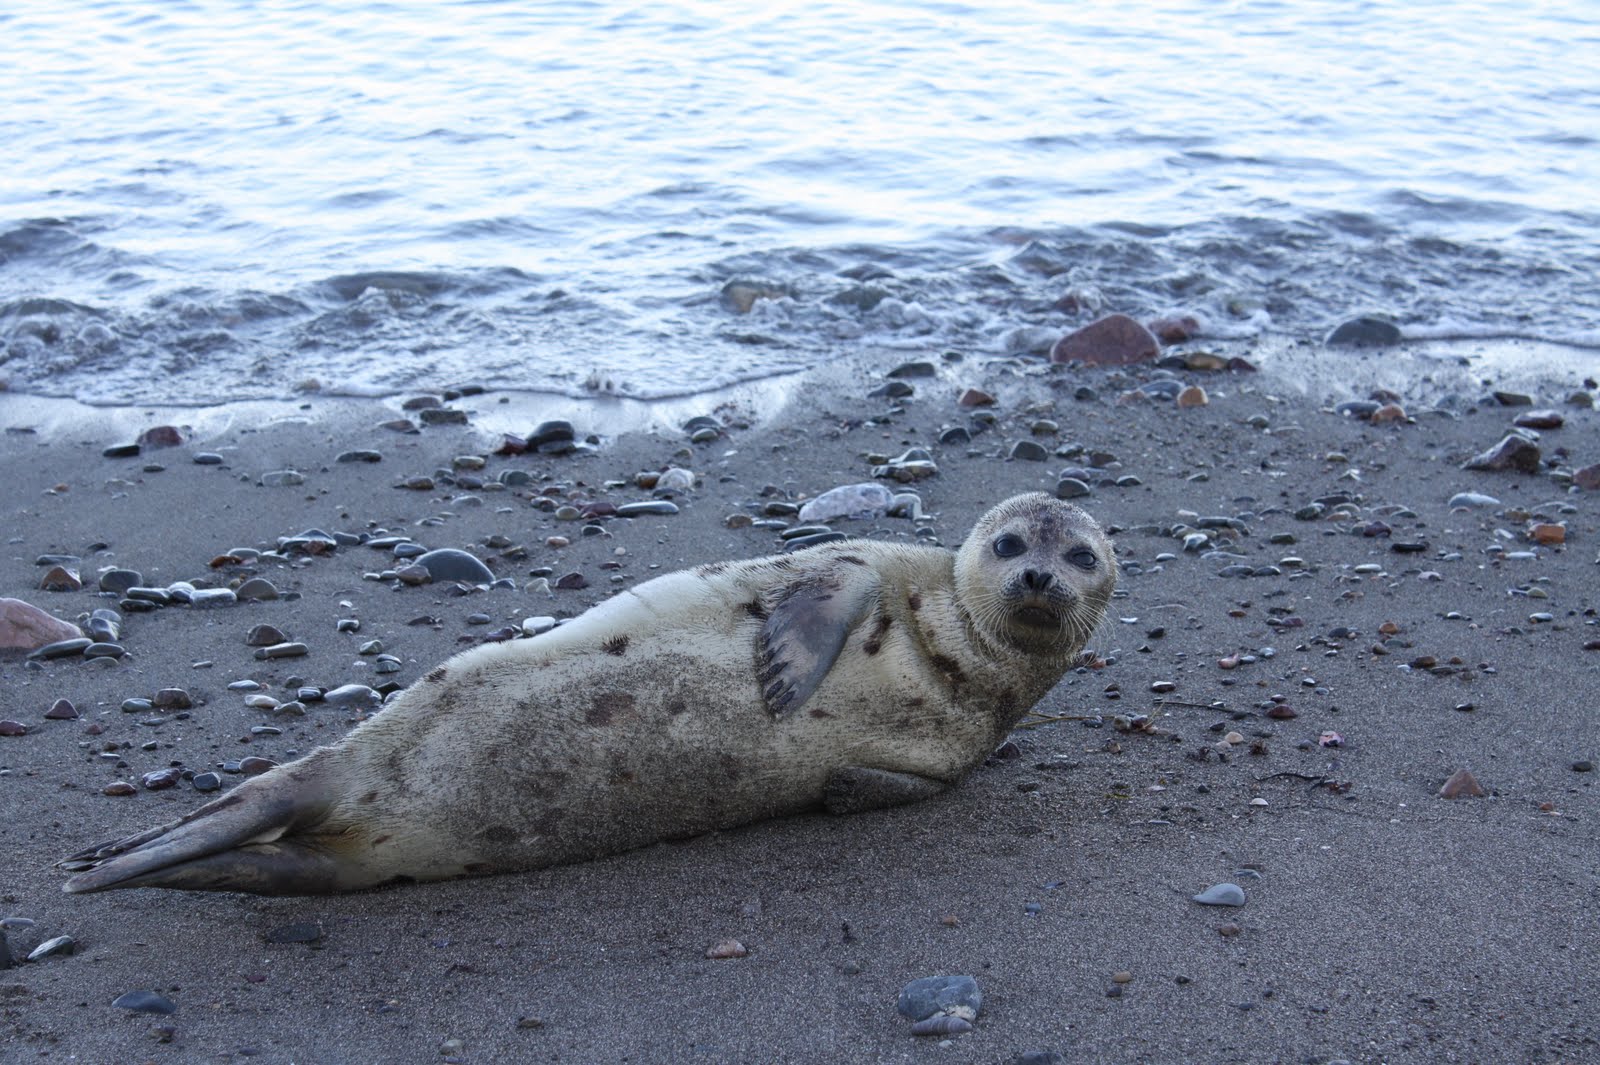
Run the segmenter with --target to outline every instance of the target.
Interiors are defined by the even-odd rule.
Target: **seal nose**
[[[1049,587],[1053,579],[1053,574],[1047,571],[1041,571],[1029,568],[1023,572],[1022,577],[1023,584],[1029,591],[1042,592]]]

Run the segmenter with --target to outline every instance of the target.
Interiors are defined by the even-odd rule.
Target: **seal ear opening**
[[[303,838],[278,841],[293,830],[317,823],[326,815],[327,804],[302,797],[274,795],[288,781],[280,780],[274,788],[261,777],[230,795],[209,804],[175,822],[88,849],[59,863],[61,868],[77,873],[62,886],[64,891],[75,894],[118,888],[151,886],[205,890],[233,890],[267,894],[324,893],[341,889],[336,858]]]

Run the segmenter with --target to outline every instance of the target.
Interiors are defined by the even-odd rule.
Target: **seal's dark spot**
[[[910,699],[906,702],[907,707],[914,709],[920,708],[924,706],[926,701],[923,697],[918,696]]]
[[[861,566],[867,566],[866,561],[860,557],[855,555],[840,555],[837,559],[841,562]]]
[[[602,650],[607,654],[619,657],[625,655],[629,642],[629,637],[625,635],[619,635],[605,641],[602,645]]]
[[[359,798],[359,802],[365,804],[369,804],[376,801],[379,793],[376,791],[370,791]]]
[[[912,592],[908,599],[908,606],[911,611],[915,612],[921,609],[922,603],[922,598],[920,593]]]
[[[745,612],[753,618],[760,620],[766,620],[768,614],[762,603],[758,600],[754,600],[744,605]]]
[[[615,717],[632,709],[636,699],[626,692],[608,691],[595,693],[585,717],[586,724],[604,726],[611,724]]]
[[[832,718],[834,715],[824,709],[818,708],[814,708],[809,711],[809,716],[819,719],[823,719]]]
[[[515,842],[520,836],[515,830],[503,825],[496,825],[488,828],[479,833],[480,838],[488,842],[498,844],[509,844]]]
[[[740,779],[744,773],[743,765],[731,755],[723,754],[720,759],[722,772],[725,779],[731,782]]]
[[[376,847],[388,841],[393,837],[389,833],[375,838],[371,842],[370,847]]]
[[[943,654],[935,654],[930,657],[930,661],[933,666],[945,674],[947,680],[953,684],[959,684],[966,681],[965,676],[958,663]]]
[[[679,699],[669,702],[666,708],[669,716],[674,716],[686,712],[688,707],[684,700]]]
[[[440,682],[446,677],[448,672],[445,667],[440,666],[427,673],[424,679],[429,682]]]
[[[882,638],[891,625],[893,620],[887,615],[881,613],[876,616],[873,632],[868,636],[863,645],[864,652],[869,655],[876,655],[881,650]]]
[[[610,778],[610,784],[615,785],[630,783],[636,781],[636,775],[632,770],[619,769],[614,770]]]
[[[1017,699],[1015,693],[1012,689],[1006,688],[997,697],[996,708],[1000,715],[1009,716],[1015,713],[1017,705]]]

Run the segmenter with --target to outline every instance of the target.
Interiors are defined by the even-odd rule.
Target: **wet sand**
[[[125,411],[97,417],[0,393],[0,454],[6,473],[0,591],[68,619],[116,601],[93,595],[95,574],[112,564],[142,571],[148,584],[246,576],[208,563],[232,547],[266,548],[304,530],[407,533],[428,546],[471,549],[517,587],[470,593],[363,579],[393,562],[366,546],[254,569],[287,597],[210,610],[175,607],[124,617],[119,665],[0,658],[0,717],[27,724],[27,735],[0,737],[0,915],[34,922],[5,932],[17,965],[0,973],[6,1061],[1005,1062],[1046,1050],[1069,1062],[1569,1062],[1600,1059],[1593,970],[1600,930],[1594,761],[1600,757],[1596,493],[1569,491],[1559,474],[1600,460],[1600,414],[1564,403],[1581,378],[1516,381],[1566,422],[1540,435],[1545,468],[1535,473],[1463,471],[1462,462],[1498,442],[1524,408],[1477,402],[1494,388],[1447,357],[1428,381],[1382,357],[1304,353],[1305,359],[1348,359],[1354,395],[1376,381],[1396,390],[1411,421],[1377,425],[1346,416],[1287,359],[1259,374],[1176,373],[1209,394],[1203,407],[1119,397],[1157,373],[1050,368],[1034,360],[944,362],[906,398],[866,398],[901,358],[871,356],[797,382],[776,410],[735,395],[705,403],[729,428],[716,441],[694,445],[677,426],[682,410],[610,421],[605,403],[538,411],[604,437],[592,455],[493,456],[498,434],[528,412],[492,393],[457,400],[471,422],[404,435],[379,427],[400,405],[325,398],[228,414]],[[281,761],[344,734],[353,715],[313,702],[303,718],[252,711],[228,684],[248,677],[284,699],[300,686],[411,681],[486,633],[536,615],[573,616],[621,587],[679,567],[779,550],[777,532],[726,520],[871,477],[868,456],[891,456],[928,447],[940,472],[916,485],[929,517],[834,523],[851,534],[912,539],[920,526],[951,547],[988,505],[1099,458],[1084,505],[1116,533],[1124,593],[1091,643],[1103,662],[1060,683],[1026,728],[948,797],[850,818],[800,817],[541,872],[311,899],[135,890],[69,898],[53,862],[85,846],[179,816],[206,800],[190,784],[118,798],[101,789],[177,763],[200,773],[251,754]],[[603,520],[597,536],[530,504],[536,492],[560,485],[559,500],[645,500],[636,473],[686,465],[702,477],[673,516]],[[894,996],[912,978],[970,973],[985,993],[975,1030],[948,1041],[910,1035]],[[481,478],[526,469],[532,483],[499,491],[395,488],[465,455],[488,456]],[[101,452],[145,427],[189,420],[183,445],[113,460]],[[994,394],[993,422],[964,445],[937,442],[944,428],[974,425],[955,397],[968,386]],[[303,658],[256,661],[244,633],[264,622],[309,645]],[[83,591],[39,591],[41,554],[81,556]],[[123,713],[123,701],[181,686],[198,705],[185,712]],[[178,1006],[168,1017],[111,1007],[132,989],[155,990]],[[1243,908],[1201,907],[1189,896],[1225,881],[1245,888]],[[587,588],[530,593],[539,567],[586,576]],[[1465,767],[1488,794],[1448,800],[1440,785]],[[58,934],[76,939],[76,953],[25,963],[26,952]],[[381,678],[356,648],[374,638],[402,664]],[[268,943],[272,931],[308,922],[321,928],[315,943]],[[1564,545],[1531,544],[1529,528],[1563,523]],[[707,947],[738,938],[749,956],[711,961]],[[1044,462],[1007,457],[1023,439],[1054,453]],[[1500,502],[1452,511],[1450,497],[1470,490]],[[264,488],[261,475],[290,467],[304,483]],[[1352,503],[1308,519],[1303,507],[1342,494]],[[42,719],[61,697],[78,707],[79,720]],[[335,462],[352,448],[381,452],[376,464]],[[1213,543],[1184,551],[1202,516]]]

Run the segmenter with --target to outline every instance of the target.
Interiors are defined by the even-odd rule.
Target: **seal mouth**
[[[1030,604],[1017,607],[1011,615],[1015,621],[1028,628],[1057,630],[1061,624],[1061,615],[1056,611],[1044,606]]]

